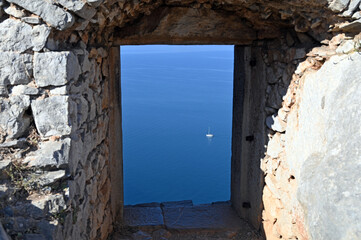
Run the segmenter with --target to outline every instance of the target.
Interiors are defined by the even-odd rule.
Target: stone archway
[[[122,213],[121,172],[121,141],[119,89],[119,52],[117,46],[124,44],[239,44],[237,58],[243,67],[236,77],[245,80],[237,89],[244,89],[246,99],[234,109],[232,201],[239,214],[265,233],[268,239],[292,238],[305,239],[321,239],[327,236],[328,228],[316,229],[312,219],[326,219],[330,214],[321,210],[319,216],[304,196],[310,196],[317,180],[307,174],[308,164],[325,160],[336,162],[323,148],[317,149],[302,140],[308,138],[323,139],[326,146],[333,140],[326,134],[334,132],[335,124],[322,128],[323,134],[315,136],[307,131],[322,123],[304,119],[306,107],[318,114],[313,104],[306,105],[308,97],[318,99],[321,91],[308,91],[312,76],[319,69],[331,76],[328,62],[333,61],[348,73],[347,78],[338,77],[337,88],[329,88],[320,99],[322,110],[326,106],[338,113],[336,106],[341,107],[346,104],[332,97],[335,90],[341,95],[359,89],[352,66],[358,63],[359,39],[359,1],[240,1],[183,1],[173,0],[115,1],[89,0],[85,1],[5,0],[0,2],[1,11],[0,34],[0,98],[1,195],[4,199],[2,221],[9,234],[32,234],[49,239],[106,239],[113,229],[113,224]],[[344,221],[335,231],[340,234],[347,232],[346,240],[357,236],[360,226],[345,218],[345,211],[342,207],[335,222]],[[344,169],[338,177],[344,179],[355,174],[343,164]],[[324,114],[329,119],[343,119],[343,114]],[[351,103],[349,113],[359,117],[360,113]],[[324,196],[342,196],[342,191],[326,192]],[[299,142],[304,144],[306,154],[297,152]],[[358,155],[350,154],[353,165],[357,166]],[[315,169],[325,176],[333,170],[324,171],[315,165]],[[343,89],[345,79],[351,81],[350,89]],[[356,197],[350,197],[350,206],[356,207]],[[340,181],[339,189],[345,189],[348,181]],[[358,129],[358,123],[351,121],[348,125]],[[348,146],[353,146],[356,140],[350,137]],[[350,149],[340,142],[345,153]],[[347,31],[348,37],[337,33]],[[269,139],[267,150],[262,149]],[[346,58],[356,59],[353,63]],[[252,186],[258,186],[255,192]]]

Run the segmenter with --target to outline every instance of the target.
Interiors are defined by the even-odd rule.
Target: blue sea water
[[[123,134],[124,192],[125,204],[132,204],[149,202],[176,201],[190,199],[197,204],[230,199],[231,130],[232,124],[233,68],[233,46],[121,46],[121,79]],[[209,128],[214,135],[213,139],[207,139],[205,135]]]

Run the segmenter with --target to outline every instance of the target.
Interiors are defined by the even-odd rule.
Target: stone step
[[[209,204],[193,205],[192,201],[182,201],[158,203],[147,203],[128,206],[124,206],[124,225],[122,229],[128,229],[128,232],[115,233],[113,238],[114,240],[127,239],[219,239],[263,239],[250,226],[247,222],[239,218],[229,202],[218,202]],[[161,238],[158,236],[160,232],[167,234]]]

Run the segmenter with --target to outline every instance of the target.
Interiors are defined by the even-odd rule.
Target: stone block
[[[328,0],[329,4],[329,6],[328,6],[332,11],[336,12],[340,12],[346,9],[350,1],[351,0]]]
[[[28,85],[17,85],[11,88],[10,93],[13,95],[38,95],[40,91],[38,90],[40,89],[33,86],[30,86],[30,84]]]
[[[47,52],[45,53],[35,53],[34,60],[34,76],[36,83],[39,87],[54,86],[59,86],[67,84],[70,80],[76,80],[81,72],[81,70],[76,56],[71,52]]]
[[[67,12],[61,8],[53,4],[52,5],[52,1],[42,0],[8,0],[8,2],[17,4],[28,11],[33,13],[39,16],[47,23],[51,26],[59,30],[63,30],[72,26],[74,22],[74,19],[71,14]]]
[[[360,107],[361,91],[360,70],[361,55],[356,52],[349,54],[330,57],[317,72],[306,75],[300,97],[299,110],[293,113],[292,119],[297,119],[297,121],[288,121],[286,150],[287,156],[287,163],[294,172],[299,185],[297,195],[305,214],[307,228],[311,239],[359,239],[361,231],[360,218],[361,200],[361,180],[360,176],[361,166],[361,147],[360,143],[361,129],[361,114]]]
[[[40,25],[33,27],[30,25],[21,21],[13,19],[7,19],[0,23],[0,51],[12,51],[21,53],[29,49],[33,49],[35,51],[39,51],[43,48],[50,33],[50,28],[45,25]]]
[[[62,167],[68,164],[69,158],[70,145],[71,141],[70,138],[67,138],[56,142],[48,141],[39,143],[39,149],[36,151],[28,155],[25,160],[25,163],[32,167],[41,167],[45,168],[58,167]]]
[[[25,115],[25,111],[30,105],[30,98],[27,96],[12,96],[8,99],[0,98],[0,132],[6,133],[5,140],[10,140],[15,139],[23,135],[27,129],[30,124],[30,118]]]
[[[81,0],[74,0],[70,1],[68,0],[55,0],[55,2],[63,6],[67,9],[73,12],[77,15],[87,20],[89,20],[96,14],[96,10],[88,5],[85,1]]]
[[[268,116],[266,119],[266,123],[267,127],[273,130],[274,131],[282,133],[286,131],[286,126],[287,126],[286,122],[282,121],[277,115],[271,115],[273,116]]]
[[[103,3],[104,0],[86,0],[88,4],[94,7],[98,7],[99,5]]]
[[[70,122],[69,103],[69,97],[65,96],[53,96],[43,99],[39,99],[32,101],[31,106],[33,113],[34,120],[38,131],[42,137],[49,137],[53,135],[69,135],[71,132],[72,126]]]
[[[31,81],[32,71],[32,55],[28,54],[22,54],[10,52],[0,52],[0,85],[9,85],[26,84]]]
[[[206,205],[201,205],[178,207],[173,207],[163,208],[164,216],[164,221],[167,229],[182,230],[200,230],[204,229],[221,230],[236,230],[242,228],[242,221],[235,212],[229,204],[204,204]]]
[[[162,211],[160,207],[127,207],[127,205],[124,209],[124,224],[127,226],[136,227],[134,226],[143,227],[152,227],[163,226],[164,224],[163,218]]]
[[[43,24],[41,25],[37,25],[33,27],[32,38],[33,51],[38,51],[42,50],[45,45],[47,41],[47,39],[50,33],[51,28]],[[28,19],[30,19],[29,17]]]
[[[281,142],[281,138],[280,134],[275,134],[269,142],[267,148],[267,155],[268,155],[272,158],[277,158],[282,151],[283,149],[283,143]]]
[[[66,174],[65,170],[58,170],[56,171],[52,171],[46,172],[37,177],[37,183],[41,186],[45,186],[50,185],[62,179],[66,176]]]

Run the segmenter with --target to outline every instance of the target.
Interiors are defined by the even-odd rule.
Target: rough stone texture
[[[51,141],[39,143],[39,150],[31,154],[25,159],[25,163],[32,167],[40,167],[44,168],[63,167],[69,162],[69,155],[71,139],[67,138],[60,141],[53,142]]]
[[[3,136],[6,140],[10,140],[15,139],[22,136],[30,125],[30,121],[29,117],[25,115],[25,110],[29,108],[30,104],[30,100],[28,96],[12,96],[8,99],[0,98],[0,132],[4,134]]]
[[[28,54],[21,54],[10,52],[0,52],[0,85],[9,85],[26,84],[31,81],[32,73],[32,55]]]
[[[139,226],[139,227],[146,226],[159,227],[164,225],[164,222],[161,208],[159,207],[125,207],[124,210],[124,214],[125,224],[128,226],[134,227]]]
[[[287,153],[291,168],[295,169],[296,178],[299,177],[299,184],[298,197],[306,213],[306,221],[312,239],[357,239],[361,237],[360,217],[358,212],[361,207],[360,198],[361,190],[359,173],[361,169],[360,163],[361,159],[360,154],[361,150],[358,139],[361,134],[361,124],[358,120],[361,116],[358,105],[360,97],[361,83],[359,66],[361,59],[360,53],[354,53],[347,56],[336,56],[327,61],[317,73],[310,75],[305,78],[299,109],[298,128],[293,128],[293,125],[288,126]],[[307,120],[312,117],[312,121]],[[302,149],[297,148],[302,145]]]
[[[35,53],[34,58],[34,76],[37,86],[41,87],[52,86],[60,86],[65,84],[72,80],[76,81],[80,73],[80,67],[76,56],[71,52],[51,52],[49,53]]]
[[[0,216],[6,230],[14,238],[20,234],[29,239],[107,239],[117,220],[121,221],[123,204],[122,187],[121,110],[119,87],[119,49],[112,47],[123,44],[242,44],[235,49],[238,57],[237,78],[245,77],[244,94],[245,109],[240,100],[243,96],[235,91],[234,134],[232,161],[232,200],[236,211],[270,239],[323,239],[337,237],[347,239],[358,239],[359,220],[353,214],[358,188],[346,189],[344,179],[357,184],[359,179],[353,174],[357,164],[350,165],[353,159],[357,159],[357,139],[359,126],[354,127],[353,136],[348,128],[354,124],[352,114],[359,118],[358,111],[352,104],[348,105],[342,101],[357,99],[359,86],[350,80],[335,87],[333,82],[326,86],[317,86],[304,93],[302,89],[310,83],[307,76],[316,71],[325,63],[331,66],[329,58],[338,53],[345,63],[334,64],[329,77],[342,65],[352,65],[351,61],[360,48],[360,6],[358,0],[260,1],[177,0],[129,1],[78,0],[67,1],[27,0],[0,0],[0,145],[1,172],[0,195],[2,202]],[[229,232],[222,234],[202,233],[182,235],[172,232],[145,233],[146,237],[185,239],[259,239],[255,234]],[[334,110],[324,117],[325,128],[314,128],[322,120],[316,116],[326,110],[312,111],[320,105]],[[22,182],[7,175],[5,171],[16,165],[21,170]],[[303,100],[307,102],[308,97],[317,101],[309,108],[310,114],[300,111]],[[309,157],[310,145],[315,142],[312,149],[322,146],[324,151]],[[348,154],[348,161],[338,162],[344,155],[337,155],[337,148]],[[302,196],[316,197],[319,201],[313,204]],[[141,238],[143,234],[134,231],[128,236]],[[317,188],[322,195],[310,194],[311,188]],[[41,177],[41,187],[33,182],[35,177]],[[242,82],[238,82],[235,90],[242,90]],[[302,144],[297,144],[302,136],[308,136]],[[337,188],[324,190],[333,183]],[[347,214],[355,222],[344,220]],[[345,132],[335,130],[340,124]],[[304,128],[302,121],[308,123],[309,128]],[[166,206],[170,203],[162,203],[155,207]],[[336,204],[325,201],[326,196]],[[335,141],[328,134],[336,134]],[[354,153],[346,146],[354,146]],[[331,179],[329,173],[335,173],[335,178]],[[186,209],[195,209],[189,204]]]
[[[69,97],[65,96],[53,96],[43,99],[37,99],[32,101],[31,106],[34,116],[34,120],[37,128],[42,137],[49,137],[53,135],[69,135],[71,132],[71,127],[69,105]]]
[[[79,0],[67,1],[69,0],[54,0],[59,4],[60,4],[69,10],[76,13],[79,16],[85,19],[89,20],[96,14],[96,10],[87,5],[85,1]]]
[[[46,22],[50,25],[60,30],[63,30],[73,25],[74,19],[71,14],[65,11],[61,8],[55,5],[48,1],[42,0],[8,0],[8,2],[14,3],[35,14],[39,16]]]
[[[32,42],[32,27],[25,23],[12,19],[7,19],[0,23],[0,40],[1,44],[0,47],[0,51],[6,51],[23,52],[33,47]]]

